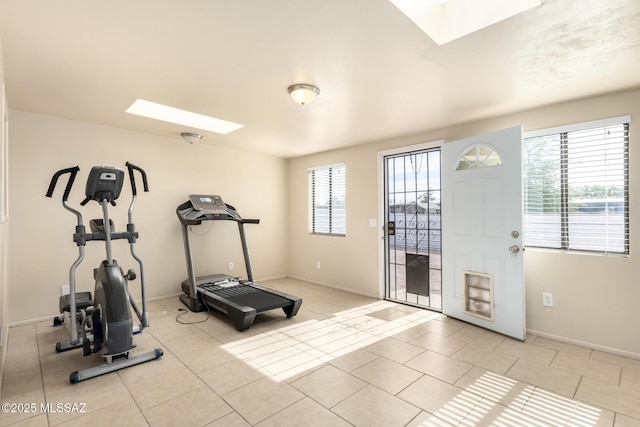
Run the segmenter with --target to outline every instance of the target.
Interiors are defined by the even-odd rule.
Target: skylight
[[[243,127],[242,125],[203,115],[140,99],[138,99],[125,111],[128,113],[176,124],[187,126],[193,128],[210,131],[221,134],[227,134]]]
[[[537,6],[541,4],[542,0],[449,0],[444,2],[440,0],[389,0],[426,33],[432,39],[439,45],[445,44]]]

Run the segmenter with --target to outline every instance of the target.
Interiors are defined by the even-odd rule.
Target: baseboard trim
[[[56,313],[43,317],[23,320],[11,322],[9,324],[9,328],[23,326],[43,322],[49,320],[53,327],[53,320],[55,317],[60,315],[60,313]],[[172,297],[178,298],[182,293],[177,293],[161,296],[148,298],[146,302],[150,302],[164,299]],[[141,305],[141,301],[135,301],[140,307]]]
[[[357,291],[350,288],[341,287],[326,283],[318,281],[311,280],[306,278],[295,276],[286,276],[292,279],[298,280],[309,283],[326,287],[343,291],[379,300],[381,299],[376,293],[376,295],[368,293]]]
[[[50,320],[52,327],[53,325],[53,318],[59,314],[51,314],[53,315],[43,317],[23,320],[20,321],[10,322],[9,325],[10,328],[28,325],[43,322],[47,320]]]
[[[640,354],[628,351],[578,340],[544,332],[531,329],[527,329],[527,333],[549,339],[590,349],[597,350],[612,354],[640,360]]]

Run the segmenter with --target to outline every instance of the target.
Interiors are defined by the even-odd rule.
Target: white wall
[[[378,218],[378,229],[368,228],[368,218],[377,216],[378,198],[377,153],[383,150],[444,139],[455,140],[517,125],[523,125],[526,131],[623,115],[632,114],[630,152],[630,214],[631,256],[627,258],[599,256],[528,249],[525,254],[527,328],[534,333],[640,357],[640,317],[636,314],[640,299],[640,264],[635,260],[640,242],[640,217],[634,214],[640,209],[640,151],[637,144],[640,133],[640,89],[630,91],[555,105],[511,115],[435,130],[431,132],[293,159],[289,163],[289,215],[291,219],[289,238],[290,275],[372,296],[378,295],[380,287],[378,277],[380,269],[379,254],[381,241],[380,226],[383,218]],[[311,235],[307,232],[307,168],[345,161],[347,168],[347,236],[343,238]],[[542,292],[553,292],[555,308],[542,307]],[[315,268],[316,260],[322,261],[320,271]]]
[[[289,160],[289,216],[290,220],[289,233],[289,275],[309,281],[347,290],[357,293],[379,298],[378,281],[377,247],[379,239],[379,227],[373,228],[369,227],[369,218],[377,218],[377,153],[371,146],[335,151]],[[333,164],[344,161],[346,168],[346,189],[347,201],[346,236],[311,235],[308,230],[308,189],[307,168]],[[319,260],[321,268],[317,269],[316,264]]]
[[[62,208],[61,199],[66,181],[60,182],[52,199],[44,197],[52,175],[57,170],[78,165],[80,170],[69,200],[76,208],[84,196],[84,188],[89,170],[93,165],[111,165],[125,168],[125,162],[130,161],[146,170],[149,179],[150,193],[139,193],[134,219],[140,234],[135,250],[145,263],[148,298],[180,293],[180,282],[187,277],[181,226],[175,212],[177,206],[187,200],[187,195],[195,193],[218,194],[228,203],[235,206],[244,218],[260,218],[260,225],[247,225],[246,230],[256,279],[281,277],[287,274],[286,244],[287,228],[287,161],[274,157],[200,144],[190,145],[178,137],[168,138],[19,111],[11,109],[11,133],[12,147],[10,163],[11,219],[10,229],[12,238],[9,247],[9,316],[11,323],[41,318],[56,314],[61,286],[68,283],[68,269],[78,253],[72,238],[76,217]],[[236,223],[229,221],[212,221],[194,228],[192,239],[197,275],[227,273],[227,262],[234,261],[235,271],[228,273],[245,277],[244,264]],[[104,257],[103,242],[88,242],[86,259],[77,272],[78,290],[93,290],[92,270]],[[131,192],[127,178],[117,207],[112,209],[117,231],[125,229]],[[114,242],[114,256],[125,271],[129,268],[137,269],[137,263],[131,259],[126,241]],[[96,202],[82,208],[87,226],[89,218],[101,218],[101,211]],[[139,280],[129,283],[134,297],[139,297]]]
[[[7,282],[8,284],[8,253],[9,231],[9,221],[0,224],[0,328],[1,332],[0,343],[0,394],[1,396],[2,379],[4,368],[7,347],[9,318],[8,313]],[[4,80],[4,75],[2,49],[2,44],[0,39],[0,86]],[[4,196],[0,188],[0,197]],[[0,171],[3,169],[0,166]],[[2,120],[1,114],[0,120]]]

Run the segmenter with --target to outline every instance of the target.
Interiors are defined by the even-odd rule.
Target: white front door
[[[525,338],[525,306],[522,237],[522,191],[521,164],[522,127],[518,126],[484,135],[446,143],[442,147],[442,294],[443,314],[522,340]]]

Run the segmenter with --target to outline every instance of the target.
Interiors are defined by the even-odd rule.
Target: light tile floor
[[[66,338],[66,329],[47,322],[10,328],[1,402],[21,411],[0,413],[0,426],[88,425],[165,426],[439,426],[608,426],[623,427],[640,426],[640,361],[534,336],[522,343],[433,312],[368,298],[291,279],[281,279],[263,283],[305,299],[297,316],[287,320],[281,311],[259,315],[250,331],[237,332],[226,317],[212,312],[204,323],[181,324],[175,320],[182,306],[176,296],[149,303],[151,326],[135,338],[140,352],[159,347],[165,349],[163,358],[71,385],[68,381],[69,372],[101,363],[96,356],[83,357],[81,350],[56,354],[55,343]],[[206,313],[187,313],[181,316],[182,321],[197,322],[206,318]]]

